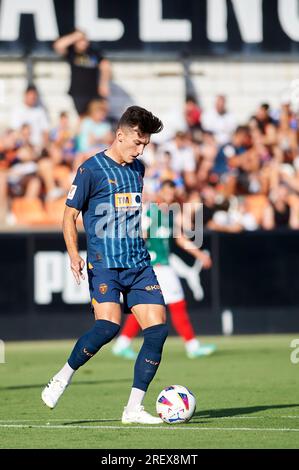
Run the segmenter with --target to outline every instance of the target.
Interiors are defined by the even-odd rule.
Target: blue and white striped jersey
[[[66,201],[67,205],[82,211],[83,221],[87,239],[87,261],[108,268],[126,268],[141,267],[150,265],[150,257],[142,237],[141,226],[142,194],[144,170],[143,164],[137,160],[130,164],[120,165],[102,152],[90,158],[79,167]]]

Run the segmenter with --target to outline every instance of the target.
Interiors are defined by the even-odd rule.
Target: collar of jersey
[[[127,163],[124,165],[122,165],[118,163],[113,159],[104,153],[106,152],[104,150],[102,154],[105,158],[105,159],[119,168],[125,168],[129,165]]]

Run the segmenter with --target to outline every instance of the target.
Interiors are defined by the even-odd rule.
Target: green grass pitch
[[[181,425],[144,426],[140,425],[122,425],[120,419],[131,386],[134,362],[122,360],[113,356],[109,344],[78,372],[56,408],[51,411],[41,401],[40,394],[43,387],[68,357],[73,341],[22,342],[6,344],[6,364],[0,364],[0,448],[85,448],[120,449],[139,448],[148,449],[169,448],[193,449],[210,448],[299,448],[299,364],[292,364],[290,358],[290,341],[299,335],[244,336],[204,338],[204,342],[215,342],[219,349],[213,356],[192,360],[186,358],[181,340],[177,338],[169,338],[166,344],[162,363],[146,397],[145,408],[155,414],[155,400],[161,389],[172,384],[187,385],[197,397],[197,411],[189,423]],[[140,340],[136,340],[135,349],[140,345]]]

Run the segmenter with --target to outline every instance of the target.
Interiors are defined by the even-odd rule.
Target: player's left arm
[[[144,204],[142,207],[141,218],[142,238],[146,240],[148,237],[149,239],[150,231],[151,223],[152,223],[150,211],[148,204]]]
[[[110,82],[112,74],[111,65],[110,61],[106,59],[102,59],[99,64],[98,66],[99,70],[99,74],[98,93],[99,95],[105,98],[109,96],[110,92]]]
[[[182,249],[193,256],[194,258],[199,260],[202,262],[203,268],[208,269],[212,266],[212,261],[210,255],[204,251],[199,249],[195,244],[195,243],[190,240],[183,234],[182,227],[182,217],[180,213],[178,213],[175,218],[174,224],[175,222],[176,227],[179,231],[180,235],[179,237],[175,237],[176,244]]]

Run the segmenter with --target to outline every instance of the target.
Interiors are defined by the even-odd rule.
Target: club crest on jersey
[[[102,295],[106,294],[106,293],[108,289],[108,288],[107,284],[103,283],[99,285],[99,290]]]
[[[119,193],[115,194],[115,207],[119,209],[120,208],[133,208],[140,207],[142,201],[141,197],[141,193]]]
[[[108,183],[111,184],[117,185],[117,181],[115,178],[114,180],[109,178],[108,179]]]

